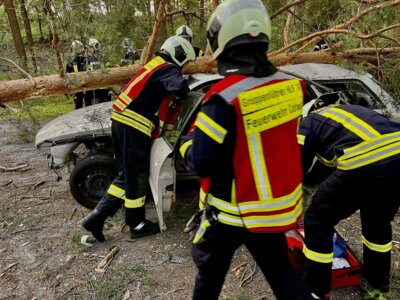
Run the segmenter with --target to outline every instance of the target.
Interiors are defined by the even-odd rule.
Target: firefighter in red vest
[[[227,77],[211,87],[204,99],[199,113],[190,134],[184,137],[180,144],[180,151],[188,168],[199,177],[201,182],[200,199],[200,211],[189,221],[185,230],[191,234],[193,259],[198,269],[192,299],[217,300],[235,251],[244,244],[253,256],[278,299],[312,299],[301,279],[289,264],[285,231],[295,228],[302,214],[302,176],[300,152],[296,137],[298,119],[301,114],[305,86],[301,80],[279,72],[266,56],[271,35],[271,24],[267,10],[261,0],[227,0],[219,5],[208,22],[207,38],[214,57],[218,64],[218,73]]]
[[[314,100],[304,106],[304,118],[299,127],[298,141],[302,148],[302,157],[303,169],[305,173],[309,170],[316,155],[320,162],[331,169],[330,175],[322,181],[304,218],[305,230],[305,244],[303,249],[306,259],[306,283],[314,294],[314,299],[328,299],[331,288],[331,272],[334,255],[332,237],[334,233],[334,227],[339,221],[348,217],[359,209],[361,218],[363,251],[363,273],[362,288],[368,291],[370,299],[381,299],[380,294],[389,291],[392,241],[391,223],[399,207],[398,186],[400,179],[400,124],[391,121],[374,111],[357,105],[328,104],[336,101],[331,101],[333,94],[323,99]]]
[[[144,66],[129,82],[113,105],[114,110],[111,117],[112,123],[112,134],[113,148],[118,174],[110,186],[107,192],[93,211],[81,221],[81,225],[87,230],[91,232],[96,239],[101,242],[105,240],[103,233],[103,226],[106,218],[114,215],[121,206],[125,205],[125,217],[126,223],[130,228],[131,239],[158,233],[160,230],[158,224],[145,219],[145,210],[144,206],[148,179],[151,139],[152,135],[157,129],[158,119],[156,115],[163,101],[170,100],[173,95],[182,96],[189,92],[188,82],[182,77],[181,69],[187,62],[195,59],[194,50],[190,43],[181,37],[174,36],[167,39],[161,47],[160,54]]]

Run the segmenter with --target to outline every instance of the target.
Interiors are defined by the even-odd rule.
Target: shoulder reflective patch
[[[247,135],[258,133],[280,125],[296,118],[300,116],[302,112],[303,98],[303,94],[300,80],[296,79],[292,79],[265,86],[238,94],[238,98],[240,106],[241,112],[243,116],[244,127]]]
[[[226,129],[221,126],[203,112],[200,112],[197,117],[195,124],[195,126],[199,128],[201,130],[207,135],[218,143],[222,144],[226,135],[227,131]]]
[[[158,56],[157,56],[145,65],[144,68],[148,70],[151,70],[155,68],[164,63],[165,63],[165,61],[162,57]]]

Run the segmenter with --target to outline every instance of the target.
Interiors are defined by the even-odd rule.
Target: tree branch
[[[177,10],[179,11],[166,12],[166,16],[170,16],[169,17],[179,14],[185,15],[183,16],[186,17],[186,15],[192,15],[192,16],[197,18],[203,22],[208,23],[206,22],[208,21],[203,18],[197,15],[196,12],[187,12],[183,10]]]
[[[280,53],[285,52],[295,46],[304,42],[306,42],[312,39],[316,41],[318,37],[325,34],[334,33],[343,33],[348,34],[349,30],[345,29],[353,25],[360,20],[363,16],[376,10],[382,9],[391,6],[395,6],[400,4],[400,0],[393,0],[376,5],[362,11],[357,15],[346,22],[335,26],[333,28],[314,33],[293,42],[289,45],[271,53],[270,55],[276,55]]]
[[[296,5],[300,4],[305,2],[307,0],[297,0],[282,7],[275,12],[270,15],[270,19],[272,19],[274,18],[281,13]]]

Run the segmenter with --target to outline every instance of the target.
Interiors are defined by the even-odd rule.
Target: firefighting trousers
[[[349,171],[336,170],[322,183],[313,198],[311,204],[304,217],[305,233],[305,246],[304,253],[306,257],[306,283],[310,290],[318,295],[325,295],[331,291],[331,278],[333,255],[333,244],[332,237],[335,225],[340,221],[350,216],[359,209],[361,219],[363,250],[363,276],[372,287],[383,290],[387,290],[389,283],[391,256],[392,234],[391,223],[399,207],[398,186],[400,179],[400,160],[385,165]]]
[[[112,136],[113,148],[116,165],[117,175],[110,186],[107,192],[94,209],[104,216],[113,216],[123,204],[125,207],[125,221],[128,226],[134,227],[141,223],[145,218],[145,211],[144,204],[148,186],[149,164],[151,141],[150,137],[132,128],[120,124],[116,122],[112,122]]]
[[[224,282],[225,277],[229,269],[232,258],[235,252],[240,246],[244,244],[251,254],[270,285],[277,299],[293,300],[312,299],[305,287],[299,276],[290,266],[288,259],[288,251],[286,239],[284,233],[253,233],[244,228],[231,226],[220,223],[218,223],[214,229],[209,239],[201,243],[192,246],[192,253],[193,259],[198,269],[195,281],[195,285],[193,293],[193,299],[198,300],[217,300]]]
[[[93,95],[93,91],[88,91],[84,93],[83,92],[79,92],[74,94],[74,99],[75,109],[78,109],[83,107],[83,102],[85,103],[85,107],[92,105]]]

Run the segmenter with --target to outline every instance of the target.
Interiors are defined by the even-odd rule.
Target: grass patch
[[[9,109],[0,109],[0,120],[7,121],[11,120],[20,121],[40,121],[52,119],[58,116],[74,110],[73,98],[59,97],[51,97],[53,98],[37,99],[27,100],[18,102],[16,101],[7,105]]]
[[[99,281],[92,282],[94,289],[94,299],[121,299],[126,291],[127,286],[133,281],[140,281],[142,290],[145,293],[149,293],[154,286],[155,282],[153,278],[145,268],[141,266],[135,265],[130,265],[126,263],[119,262],[109,269],[105,276]]]

